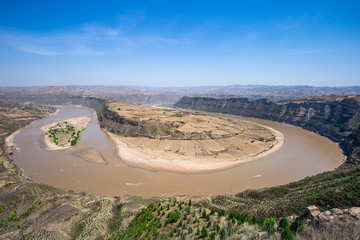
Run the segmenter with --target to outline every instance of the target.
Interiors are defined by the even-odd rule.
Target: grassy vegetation
[[[60,122],[50,128],[47,133],[48,137],[52,139],[55,144],[60,146],[64,146],[70,143],[70,147],[76,145],[79,138],[81,134],[84,129],[80,130],[75,129],[75,127],[66,121],[62,122]]]
[[[331,172],[327,172],[285,185],[257,190],[248,190],[233,196],[217,196],[205,204],[210,208],[215,208],[221,210],[230,211],[249,216],[260,217],[277,217],[295,215],[301,215],[305,213],[307,206],[314,205],[319,206],[321,210],[333,208],[346,208],[360,205],[360,166],[349,165],[351,166],[344,166]]]
[[[118,236],[120,234],[119,230],[121,226],[122,221],[124,217],[124,213],[122,212],[122,208],[124,204],[123,203],[115,206],[113,210],[113,216],[111,220],[110,219],[108,227],[112,232],[112,237]]]
[[[33,204],[29,204],[25,209],[22,209],[26,196],[27,195],[22,195],[22,197],[18,198],[20,197],[16,194],[13,198],[12,204],[10,206],[6,205],[1,205],[0,208],[1,217],[0,220],[0,234],[10,230],[14,228],[20,229],[24,229],[25,227],[22,220],[26,219],[39,205],[43,203],[42,201],[37,201]]]
[[[71,141],[71,146],[72,146],[76,145],[78,140],[80,136],[80,131],[77,131],[75,136],[74,134],[75,138],[72,140]]]
[[[261,218],[251,217],[232,212],[228,214],[223,211],[214,209],[210,210],[198,204],[193,206],[188,202],[177,201],[176,199],[169,199],[169,200],[152,203],[145,208],[138,212],[128,228],[122,233],[118,235],[118,239],[170,239],[174,238],[179,239],[235,239],[241,236],[258,237],[258,233],[265,231],[268,238],[278,232],[285,239],[293,239],[296,234],[302,231],[303,224],[301,220],[296,220],[289,223],[288,218]]]

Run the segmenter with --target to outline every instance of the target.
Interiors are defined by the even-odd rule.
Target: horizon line
[[[133,85],[124,85],[120,84],[118,85],[110,84],[108,85],[100,84],[78,85],[71,84],[73,85],[31,85],[25,86],[27,85],[17,86],[0,86],[0,88],[29,88],[58,87],[113,87],[136,88],[151,88],[155,89],[164,88],[179,88],[177,89],[186,88],[198,88],[207,87],[211,88],[230,87],[238,87],[236,86],[243,87],[302,87],[323,88],[343,88],[356,87],[360,87],[360,85],[352,85],[330,86],[317,86],[304,84],[304,85],[288,85],[254,84],[242,84],[220,85],[207,85],[185,86],[155,86]]]

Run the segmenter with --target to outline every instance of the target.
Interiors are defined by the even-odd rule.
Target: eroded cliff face
[[[347,163],[360,163],[360,96],[339,96],[331,95],[331,96],[308,98],[297,100],[286,101],[277,103],[266,99],[252,100],[245,98],[233,98],[221,99],[205,97],[185,97],[178,101],[174,106],[182,109],[190,109],[198,111],[215,112],[245,116],[259,118],[292,124],[317,133],[329,138],[334,141],[339,143],[344,152],[348,156]]]

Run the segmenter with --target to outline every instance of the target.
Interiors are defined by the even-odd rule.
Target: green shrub
[[[276,219],[274,218],[266,218],[264,221],[264,222],[263,226],[266,231],[270,234],[276,233],[275,232],[275,228],[274,226],[276,222]]]
[[[202,213],[202,218],[206,218],[206,211],[204,209]]]
[[[226,231],[223,227],[220,232],[220,239],[226,239]]]
[[[179,210],[177,210],[171,214],[169,219],[169,223],[177,222],[180,217],[181,213]]]
[[[281,231],[281,238],[285,240],[293,240],[295,238],[295,234],[291,231],[290,226],[286,217],[284,217],[280,220],[279,225],[279,227]]]
[[[287,226],[281,230],[281,238],[284,240],[293,240],[295,237],[295,235],[291,230],[289,225]]]
[[[286,217],[284,217],[280,220],[279,225],[279,226],[281,229],[285,229],[288,225],[289,227],[289,225],[288,221]]]
[[[291,224],[290,229],[294,234],[295,232],[295,234],[303,231],[303,222],[301,220],[297,219]]]
[[[354,199],[354,197],[352,193],[346,193],[346,198],[350,199]]]
[[[201,232],[201,236],[202,238],[206,238],[208,236],[208,232],[205,226],[203,226]]]

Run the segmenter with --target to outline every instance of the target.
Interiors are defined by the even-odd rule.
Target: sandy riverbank
[[[7,151],[9,154],[13,154],[12,153],[16,148],[16,144],[14,143],[14,139],[16,136],[16,135],[20,133],[21,129],[18,130],[14,132],[5,139],[5,145],[7,148],[6,152]]]
[[[65,122],[65,121],[69,124],[75,127],[76,130],[82,131],[87,128],[91,121],[91,118],[86,116],[81,116],[83,117],[76,117],[63,120],[47,124],[41,127],[40,126],[40,130],[46,133],[53,127],[57,125],[58,123]],[[70,143],[65,144],[64,146],[60,146],[54,143],[53,140],[48,137],[48,135],[44,134],[39,140],[41,147],[48,151],[60,150],[69,148],[71,147]]]
[[[224,158],[210,157],[204,157],[188,156],[166,151],[158,152],[160,151],[153,151],[149,149],[140,148],[132,146],[126,142],[125,138],[111,133],[107,131],[105,131],[110,138],[116,143],[118,156],[126,163],[131,166],[139,167],[155,171],[159,171],[157,170],[188,174],[193,173],[199,173],[214,172],[238,166],[245,163],[259,159],[280,149],[284,142],[284,137],[282,133],[272,128],[266,127],[268,129],[274,134],[276,138],[270,146],[263,150],[252,155],[234,158],[228,157]]]
[[[5,139],[5,145],[7,149],[5,150],[10,154],[14,153],[13,152],[16,148],[17,147],[15,143],[14,142],[14,138],[19,134],[22,129],[18,129],[18,130],[14,132]],[[47,115],[46,117],[53,116],[51,115],[56,115],[59,111],[57,108],[56,111]]]
[[[51,113],[52,114],[47,115],[47,117],[52,116],[58,114],[59,110],[60,109],[56,109],[55,112]]]

